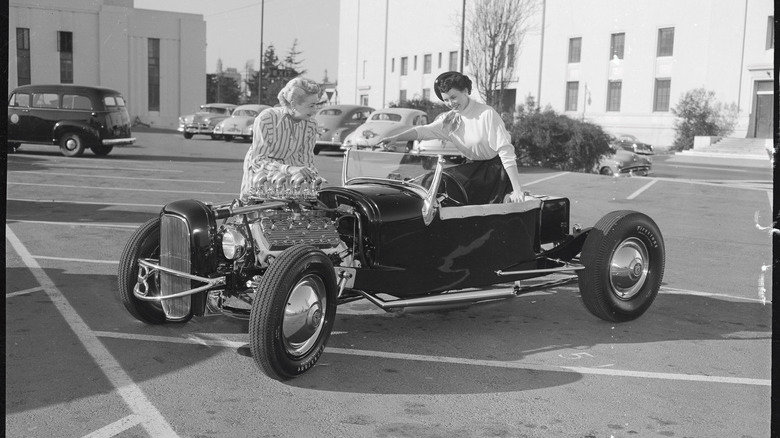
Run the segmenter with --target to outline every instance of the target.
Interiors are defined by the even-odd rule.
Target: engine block
[[[333,223],[323,212],[309,211],[303,213],[288,211],[271,210],[262,212],[259,219],[251,225],[253,234],[260,237],[261,242],[267,251],[280,251],[297,244],[309,244],[321,249],[337,247],[341,242],[339,235]]]

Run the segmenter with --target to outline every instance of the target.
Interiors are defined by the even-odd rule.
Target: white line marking
[[[143,419],[141,424],[149,435],[156,436],[175,437],[177,435],[170,425],[153,404],[147,399],[145,395],[122,368],[120,363],[113,357],[69,303],[67,300],[13,232],[10,227],[6,224],[6,237],[46,293],[87,351],[131,410]]]
[[[774,211],[773,210],[773,192],[769,191],[767,191],[767,195],[769,200],[770,210]]]
[[[727,298],[739,300],[758,302],[765,302],[770,304],[773,302],[755,298],[745,297],[725,294],[715,293],[702,292],[687,290],[665,287],[664,287],[659,290],[659,293],[666,294],[687,295],[709,297],[714,297]]]
[[[31,288],[19,291],[8,293],[6,295],[6,299],[18,296],[29,294],[35,292],[41,291],[45,290],[41,287],[33,287],[35,288]]]
[[[53,225],[71,226],[88,227],[120,228],[134,229],[138,228],[142,224],[125,224],[103,223],[68,222],[43,221],[15,220],[11,219],[6,222],[23,223],[30,224]]]
[[[237,193],[211,192],[185,191],[180,191],[165,189],[146,189],[128,188],[106,187],[82,186],[71,185],[53,184],[24,183],[16,182],[8,182],[7,185],[23,185],[28,186],[49,187],[66,188],[89,189],[101,190],[128,191],[153,192],[170,193],[205,194],[210,195],[220,195],[237,196]]]
[[[715,170],[720,171],[733,172],[742,173],[747,172],[746,170],[726,168],[724,167],[717,167],[697,166],[689,165],[673,164],[669,167],[682,168],[698,169]]]
[[[523,186],[527,186],[535,184],[555,178],[565,175],[566,175],[570,172],[562,172],[550,176],[533,181],[529,182],[523,183]]]
[[[118,264],[118,261],[102,260],[83,259],[73,258],[68,258],[48,256],[30,256],[35,259],[50,260],[64,261],[71,262],[89,263],[106,264]]]
[[[191,180],[158,178],[138,177],[128,177],[116,176],[98,175],[76,174],[45,172],[45,175],[76,177],[87,178],[95,178],[116,179],[133,180],[152,181],[175,182],[199,183],[220,184],[224,184],[224,181],[196,180]],[[28,173],[36,175],[40,175],[41,171],[11,171],[15,174],[23,174]]]
[[[116,170],[127,171],[138,171],[159,172],[182,173],[185,171],[181,170],[165,169],[153,168],[149,168],[109,167],[98,166],[76,165],[58,164],[55,162],[47,162],[39,164],[37,163],[29,163],[28,161],[20,160],[15,161],[21,164],[32,164],[49,167],[71,168],[82,169]],[[9,163],[13,162],[16,160],[9,156]],[[122,162],[130,162],[130,160],[126,161]]]
[[[119,420],[104,427],[81,438],[110,438],[118,435],[122,432],[142,423],[143,418],[135,414],[131,414],[131,415]]]
[[[326,347],[326,353],[331,353],[358,356],[403,360],[444,363],[514,369],[557,372],[573,372],[581,374],[608,375],[612,376],[689,381],[767,386],[771,386],[771,380],[765,379],[737,378],[684,374],[658,373],[624,370],[560,366],[547,366],[528,364],[515,361],[503,361],[472,359],[440,356],[410,354],[339,348],[331,347]],[[245,346],[247,342],[205,340],[201,339],[192,339],[96,331],[96,336],[107,337],[129,340],[164,342],[199,345],[203,344],[235,348]]]
[[[758,191],[764,191],[771,192],[771,189],[760,188],[731,185],[722,184],[700,181],[684,179],[679,179],[659,177],[654,178],[660,181],[663,181],[679,183],[684,183],[698,185],[703,185],[723,188],[740,189]]]
[[[631,200],[637,197],[646,190],[656,183],[657,183],[658,180],[651,180],[651,181],[630,195],[629,195],[627,199]]]
[[[24,202],[53,203],[81,204],[86,205],[94,205],[117,206],[147,207],[154,207],[159,208],[163,206],[163,204],[148,204],[126,203],[105,202],[83,201],[52,200],[36,199],[14,198],[7,198],[7,201]]]

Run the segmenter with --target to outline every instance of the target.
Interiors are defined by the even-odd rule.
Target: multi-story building
[[[769,0],[689,0],[682,2],[675,0],[539,0],[539,8],[521,45],[516,52],[514,74],[508,86],[515,105],[522,103],[529,94],[543,107],[548,105],[558,112],[596,122],[612,133],[631,133],[646,141],[660,145],[671,145],[674,137],[674,116],[671,111],[685,92],[701,87],[715,92],[718,102],[737,104],[740,112],[734,137],[771,137],[773,132],[774,30],[773,3]],[[369,104],[378,108],[404,99],[437,97],[432,92],[433,81],[442,71],[461,70],[461,22],[464,0],[340,0],[339,95],[342,103]],[[471,74],[466,57],[463,73]]]
[[[66,2],[54,0],[38,0],[34,1],[11,0],[9,5],[8,84],[9,92],[20,84],[69,83],[108,87],[122,92],[128,103],[128,110],[132,119],[155,127],[176,128],[179,115],[193,112],[205,99],[206,24],[201,15],[135,9],[133,0],[70,0]]]

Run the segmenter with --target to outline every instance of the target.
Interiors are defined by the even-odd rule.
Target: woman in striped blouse
[[[317,125],[313,117],[320,107],[323,90],[317,83],[308,79],[297,77],[288,82],[278,95],[281,106],[264,110],[255,120],[253,127],[253,141],[244,159],[241,189],[241,198],[246,200],[255,184],[266,176],[282,172],[293,177],[302,176],[308,183],[320,175],[314,164],[313,151],[317,137]]]

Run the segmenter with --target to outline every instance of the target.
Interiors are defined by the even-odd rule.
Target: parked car
[[[14,152],[24,143],[47,144],[59,145],[62,154],[68,157],[81,156],[88,146],[95,155],[102,156],[108,155],[114,146],[134,144],[135,140],[131,132],[131,123],[124,98],[120,92],[109,88],[77,85],[52,84],[54,85],[27,85],[16,88],[9,96],[8,107],[8,137],[7,144],[8,152]]]
[[[603,157],[597,165],[596,171],[603,175],[613,175],[628,174],[640,176],[646,176],[652,173],[652,159],[649,155],[639,154],[620,148],[616,148],[611,145],[612,154]]]
[[[147,324],[183,323],[196,316],[220,314],[247,320],[251,355],[258,367],[271,378],[282,380],[298,377],[314,366],[324,350],[334,324],[337,305],[364,299],[387,312],[408,307],[467,303],[506,298],[579,280],[579,289],[585,308],[597,317],[610,322],[632,321],[648,310],[659,291],[665,267],[665,243],[656,222],[641,212],[624,210],[607,213],[592,228],[570,223],[570,200],[564,197],[528,194],[524,203],[469,205],[468,196],[456,174],[447,171],[452,165],[437,157],[350,149],[343,159],[342,186],[322,187],[320,179],[309,184],[281,172],[257,182],[249,199],[213,204],[190,199],[172,202],[132,234],[120,256],[118,275],[118,296],[129,314]],[[515,287],[486,288],[491,285],[515,283]]]
[[[645,143],[639,141],[635,136],[627,134],[620,134],[616,136],[611,144],[617,148],[621,148],[625,150],[644,155],[652,155],[655,153],[652,145]]]
[[[233,111],[230,117],[222,120],[215,125],[213,132],[214,135],[220,137],[226,141],[230,141],[237,139],[244,141],[251,141],[253,133],[253,125],[256,117],[265,109],[270,108],[268,105],[250,104],[237,106]]]
[[[463,155],[455,146],[451,141],[443,139],[435,139],[431,140],[422,140],[417,142],[412,151],[412,153],[431,155],[442,155],[447,160],[454,163],[461,163],[465,161],[465,157]],[[438,120],[446,116],[447,112],[444,112],[436,116],[435,120]]]
[[[401,143],[397,142],[383,147],[377,144],[385,137],[399,133],[418,125],[424,125],[428,123],[427,114],[421,110],[402,108],[386,108],[372,113],[366,122],[357,128],[345,139],[341,149],[346,150],[351,148],[364,149],[409,152],[414,148],[414,141]]]
[[[339,150],[345,138],[359,126],[365,122],[374,109],[366,106],[352,105],[335,105],[322,108],[315,117],[318,127],[318,138],[314,150],[315,155],[324,150]]]
[[[211,103],[200,106],[199,111],[194,114],[182,116],[179,117],[179,125],[177,130],[183,133],[184,138],[190,139],[196,134],[209,135],[215,140],[221,138],[213,132],[216,125],[223,120],[231,116],[232,112],[237,105],[221,103]]]

